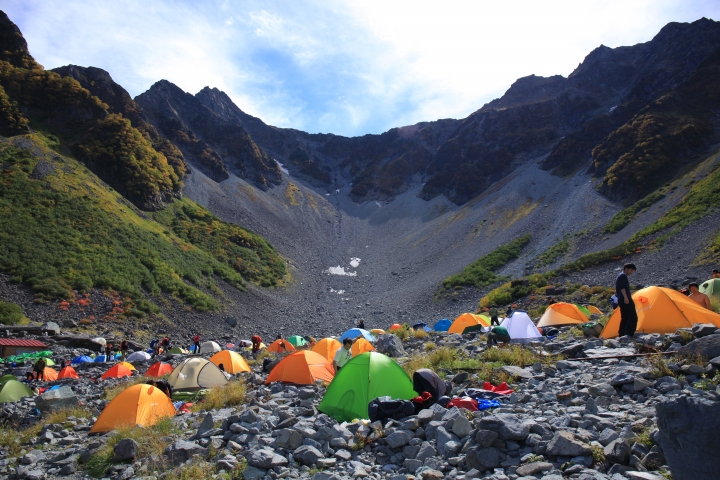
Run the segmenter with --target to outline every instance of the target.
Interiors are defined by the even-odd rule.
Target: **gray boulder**
[[[409,430],[397,430],[386,437],[385,439],[387,443],[390,448],[399,448],[404,446],[408,444],[414,437],[414,433]]]
[[[452,433],[448,432],[444,427],[439,427],[436,433],[436,437],[437,449],[440,454],[444,455],[453,454],[457,452],[460,448],[461,444],[458,437]]]
[[[303,437],[301,433],[296,430],[290,429],[282,429],[277,431],[276,443],[277,447],[286,449],[290,450],[294,450],[302,445]]]
[[[43,324],[42,329],[47,330],[50,335],[59,335],[61,331],[60,327],[57,323],[50,321],[52,322],[47,322]]]
[[[611,463],[616,464],[627,465],[629,458],[631,449],[623,439],[619,438],[604,446],[604,454],[606,459]]]
[[[612,396],[617,394],[616,390],[611,384],[607,383],[600,383],[602,384],[597,384],[590,386],[588,390],[591,396],[595,397],[606,396]]]
[[[466,454],[466,464],[469,469],[475,469],[481,472],[499,467],[505,459],[507,455],[495,448],[489,448],[471,447]]]
[[[670,468],[674,480],[705,480],[716,479],[720,470],[720,435],[716,432],[720,431],[720,402],[714,402],[704,398],[683,396],[670,401],[660,403],[655,407],[659,432],[657,438]],[[691,343],[698,342],[714,336],[704,337]]]
[[[454,420],[452,428],[452,432],[458,437],[462,439],[468,435],[472,430],[472,425],[468,419],[461,416]]]
[[[58,389],[48,391],[37,397],[35,401],[37,407],[43,414],[77,406],[78,402],[78,398],[69,386],[63,386]]]
[[[196,455],[206,456],[208,452],[208,448],[204,448],[197,444],[189,441],[179,440],[166,448],[164,453],[169,458],[171,462],[177,465],[182,463]]]
[[[138,442],[133,439],[129,438],[124,438],[115,445],[114,450],[113,461],[120,462],[133,459],[137,455],[139,446]]]
[[[508,440],[523,441],[528,435],[530,431],[530,425],[524,422],[514,414],[496,414],[481,419],[479,423],[479,428],[496,432],[501,440]]]
[[[533,374],[530,370],[522,368],[515,366],[509,366],[505,366],[499,367],[499,371],[503,372],[512,377],[516,377],[522,380],[528,380],[533,378]]]
[[[375,346],[377,351],[379,352],[395,358],[404,356],[406,354],[401,341],[396,335],[388,334],[386,335],[381,335],[378,339]]]
[[[558,456],[572,456],[570,457],[589,455],[591,454],[591,449],[589,445],[574,438],[573,434],[567,431],[561,431],[556,432],[554,436],[547,445],[546,453],[549,455]]]
[[[715,325],[711,324],[696,324],[692,326],[692,333],[695,338],[701,338],[706,336],[711,335],[716,333],[718,329]]]
[[[534,462],[518,467],[516,474],[522,477],[534,475],[544,471],[548,471],[554,468],[553,464],[547,462]]]
[[[268,448],[256,450],[247,458],[248,465],[263,469],[269,469],[278,466],[288,466],[288,461],[284,456],[277,454],[272,450]]]
[[[699,355],[709,359],[720,356],[720,334],[712,334],[692,341],[679,349],[678,353],[682,355],[686,355],[690,356]]]
[[[316,448],[312,446],[307,445],[303,445],[295,450],[293,453],[294,458],[301,464],[307,466],[312,467],[316,465],[320,459],[324,458],[323,454]]]

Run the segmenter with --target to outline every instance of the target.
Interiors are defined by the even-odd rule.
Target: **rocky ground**
[[[264,385],[267,373],[258,363],[251,372],[231,379],[246,384],[245,402],[242,406],[180,414],[172,419],[173,428],[157,440],[156,453],[143,457],[143,436],[118,441],[115,432],[90,436],[89,429],[106,404],[105,391],[119,382],[97,380],[109,365],[87,364],[77,367],[82,380],[57,382],[73,390],[67,399],[57,401],[59,406],[71,404],[89,411],[89,418],[70,416],[55,424],[44,424],[37,434],[10,448],[6,438],[0,453],[0,474],[12,479],[88,478],[87,471],[108,442],[113,446],[105,478],[235,478],[242,469],[243,478],[381,479],[490,478],[497,480],[560,480],[564,479],[659,480],[670,478],[711,479],[718,470],[716,431],[720,398],[717,373],[720,366],[720,330],[706,325],[668,335],[644,335],[607,341],[573,336],[569,330],[553,341],[522,346],[549,359],[530,365],[499,366],[510,379],[514,393],[500,397],[501,407],[477,412],[436,405],[404,419],[371,422],[339,423],[316,409],[325,391],[325,386]],[[488,348],[473,335],[436,334],[419,340],[412,336],[403,343],[391,334],[380,338],[378,349],[396,357],[401,364],[428,354],[426,344],[431,339],[435,348],[449,348],[475,358]],[[42,421],[35,407],[45,410],[53,403],[40,396],[2,405],[2,417],[6,427],[22,432]],[[438,370],[452,382],[454,396],[470,387],[481,387],[484,379],[472,371]],[[88,345],[64,337],[59,345],[48,336],[56,360],[91,352],[77,345]],[[638,351],[676,351],[671,358],[634,356]],[[3,371],[23,377],[28,365]],[[163,358],[175,365],[184,358],[178,355]],[[142,373],[149,363],[135,364]]]

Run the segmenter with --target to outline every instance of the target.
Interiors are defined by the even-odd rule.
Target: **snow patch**
[[[345,268],[340,266],[336,266],[338,267],[329,267],[325,272],[329,274],[335,275],[348,276],[357,276],[357,272],[355,272],[345,271]]]
[[[273,159],[278,165],[281,171],[287,175],[289,176],[289,170],[286,168],[284,168],[283,164],[278,161],[275,159]]]
[[[616,106],[614,106],[610,108],[608,112],[609,113],[613,111],[618,107]]]
[[[361,259],[359,258],[354,258],[356,257],[352,258],[351,257],[350,264],[353,268],[357,268],[359,265],[361,261]]]

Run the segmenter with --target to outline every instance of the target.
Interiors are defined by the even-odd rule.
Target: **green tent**
[[[411,380],[402,368],[390,358],[377,352],[367,352],[352,358],[337,374],[327,389],[326,393],[318,409],[339,421],[350,421],[356,418],[368,418],[368,405],[370,401],[383,396],[389,396],[395,399],[410,399],[417,396]]]
[[[591,316],[592,312],[586,307],[582,305],[578,304],[574,304],[581,312],[589,318]]]
[[[699,291],[709,296],[714,297],[720,298],[720,281],[720,278],[710,279],[700,284]]]
[[[186,354],[190,352],[188,351],[176,346],[168,350],[168,353],[171,354]]]
[[[4,384],[0,390],[0,403],[8,403],[15,402],[21,399],[22,397],[33,396],[33,391],[24,384],[15,379],[13,380],[9,380]]]
[[[2,386],[10,380],[17,380],[17,378],[15,375],[11,374],[7,374],[1,377],[0,378],[0,387]]]
[[[56,364],[52,359],[48,358],[45,359],[46,366],[50,367],[51,366],[55,366]]]
[[[303,337],[296,335],[292,336],[287,339],[294,347],[300,347],[308,344],[308,343]]]

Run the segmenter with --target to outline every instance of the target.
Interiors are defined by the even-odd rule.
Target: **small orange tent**
[[[278,339],[271,343],[267,348],[268,352],[279,353],[284,353],[291,352],[296,350],[294,346],[287,340]]]
[[[144,376],[150,377],[154,377],[159,378],[167,374],[170,374],[173,370],[172,365],[162,362],[157,362],[149,367]]]
[[[375,351],[375,349],[372,344],[363,338],[358,336],[358,339],[353,343],[351,351],[352,351],[352,356],[354,357],[361,354],[366,352]]]
[[[146,384],[138,384],[127,388],[115,397],[104,409],[91,429],[89,433],[106,432],[125,426],[132,427],[138,425],[148,427],[157,423],[161,418],[174,416],[176,411],[171,400],[161,390]]]
[[[68,378],[77,379],[79,378],[76,371],[73,367],[69,366],[64,366],[60,371],[57,377],[57,379],[64,379]]]
[[[389,331],[394,331],[398,330],[403,327],[400,324],[396,323],[389,327]]]
[[[222,363],[225,372],[232,374],[251,371],[250,367],[242,356],[236,352],[228,350],[224,350],[214,354],[213,356],[209,358],[209,361],[219,367]]]
[[[574,304],[563,302],[559,302],[554,304],[549,305],[537,325],[537,327],[561,326],[587,323],[589,320],[587,316]]]
[[[369,331],[376,335],[382,335],[386,333],[383,329],[373,329]]]
[[[715,313],[701,306],[681,293],[668,288],[652,286],[640,290],[632,295],[638,317],[637,332],[666,334],[675,332],[678,328],[685,328],[700,323],[713,324],[720,329],[720,314]],[[621,317],[620,309],[616,308],[601,334],[601,338],[614,338],[618,336]]]
[[[597,307],[593,305],[586,305],[585,307],[593,314],[603,315],[603,312]]]
[[[307,350],[302,350],[289,355],[277,364],[269,374],[266,383],[278,382],[291,383],[301,385],[311,385],[317,380],[332,381],[334,374],[334,370],[330,361],[323,356],[315,352]]]
[[[46,367],[44,370],[44,380],[47,381],[54,381],[58,379],[58,372],[50,367]]]
[[[116,365],[107,370],[101,377],[104,380],[111,378],[117,378],[128,377],[132,375],[132,371],[123,365],[117,363]]]
[[[465,329],[473,327],[484,326],[490,326],[489,322],[482,316],[469,313],[463,313],[455,319],[451,325],[448,330],[449,333],[456,333],[460,334],[464,333]]]
[[[333,338],[324,338],[319,341],[312,347],[311,351],[319,354],[331,362],[334,360],[335,355],[337,351],[342,345],[339,341]]]
[[[134,371],[137,369],[131,364],[129,362],[123,361],[124,362],[119,362],[119,365],[122,365],[128,368],[129,370]]]

